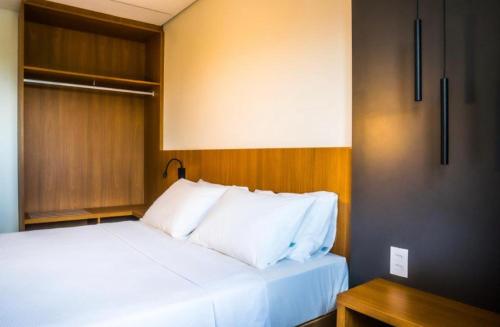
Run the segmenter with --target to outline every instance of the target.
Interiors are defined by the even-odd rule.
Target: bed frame
[[[336,242],[331,252],[349,258],[349,240],[351,193],[351,148],[294,148],[292,149],[249,149],[227,150],[164,151],[159,153],[159,158],[146,164],[146,195],[146,204],[151,203],[169,186],[177,180],[176,166],[171,165],[167,180],[163,179],[161,174],[167,161],[172,158],[178,158],[183,161],[188,179],[195,181],[201,178],[207,181],[222,184],[247,186],[252,190],[256,189],[269,190],[277,192],[294,192],[299,193],[323,190],[338,193],[339,199]]]

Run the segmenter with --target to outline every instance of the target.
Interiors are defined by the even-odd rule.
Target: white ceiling
[[[184,9],[197,0],[51,0],[51,1],[90,10],[121,17],[158,25],[162,25],[172,18]],[[19,6],[20,0],[0,0],[0,8],[14,10],[18,10]]]

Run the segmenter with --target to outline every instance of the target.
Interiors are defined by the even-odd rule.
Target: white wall
[[[326,147],[351,146],[351,0],[198,0],[195,4],[165,25],[165,84],[164,149],[185,149],[303,147]]]
[[[18,189],[17,185],[18,181],[17,168],[17,73],[18,51],[18,13],[4,9],[0,9],[0,124],[0,232],[9,232],[18,230]]]

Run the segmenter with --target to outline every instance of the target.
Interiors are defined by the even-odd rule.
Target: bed
[[[230,257],[184,240],[178,240],[138,220],[79,227],[55,229],[0,235],[0,326],[84,325],[107,326],[275,326],[291,326],[300,324],[331,311],[335,305],[336,294],[348,288],[346,258],[331,254],[302,263],[285,260],[265,270],[259,270]]]

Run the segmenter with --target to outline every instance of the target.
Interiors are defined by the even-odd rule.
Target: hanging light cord
[[[420,1],[418,0],[416,2],[416,9],[417,15],[417,19],[420,19]]]
[[[443,0],[443,77],[446,77],[447,68],[446,65],[447,52],[447,48],[446,43],[447,45],[446,32],[446,0]]]

